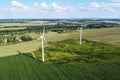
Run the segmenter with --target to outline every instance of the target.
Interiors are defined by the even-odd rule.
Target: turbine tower
[[[81,25],[80,32],[80,41],[79,43],[81,46],[82,42],[82,27]]]
[[[38,41],[40,38],[42,41],[42,62],[44,62],[44,41],[47,43],[44,35],[45,27],[43,28],[43,32],[42,37],[41,35],[39,39],[38,37]]]

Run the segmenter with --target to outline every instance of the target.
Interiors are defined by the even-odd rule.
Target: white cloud
[[[15,0],[13,0],[12,3],[13,6],[20,7],[24,5],[19,2]]]
[[[12,5],[16,7],[20,7],[24,9],[25,10],[29,9],[29,7],[15,0],[11,1]]]
[[[104,12],[102,11],[107,12],[120,12],[120,3],[113,2],[109,2],[105,3],[103,2],[99,3],[97,2],[94,2],[90,3],[90,5],[87,5],[79,4],[79,10],[84,12],[85,11],[86,12],[91,11],[95,11]]]
[[[111,2],[120,2],[120,0],[111,0]]]
[[[33,3],[35,7],[38,7],[38,3],[36,2]]]
[[[38,2],[33,2],[31,6],[32,7],[27,6],[27,3],[25,4],[22,3],[17,0],[13,0],[11,1],[12,5],[10,8],[6,8],[4,9],[0,8],[0,18],[8,17],[9,18],[107,18],[105,17],[110,18],[120,18],[120,4],[119,2],[120,0],[109,0],[109,2],[92,2],[87,5],[87,4],[82,3],[78,3],[79,5],[79,7],[73,6],[68,6],[70,5],[66,3],[66,5],[53,2],[53,3],[46,4],[46,2],[43,2],[39,4]],[[48,14],[49,12],[49,16]]]
[[[102,6],[100,11],[103,10],[107,12],[115,12],[113,13],[118,12],[120,11],[120,3],[117,3],[111,2],[109,3],[105,3],[101,4]]]
[[[71,7],[61,6],[54,2],[51,4],[52,9],[53,9],[57,12],[67,11],[70,10]]]
[[[60,7],[55,3],[52,3],[51,6],[52,8],[57,9]]]
[[[96,2],[93,2],[89,3],[89,5],[87,5],[79,3],[78,6],[79,6],[78,9],[83,12],[95,11],[100,9],[101,8],[101,4]]]
[[[12,11],[16,11],[16,10],[13,6],[11,9]]]
[[[42,8],[48,8],[47,4],[44,2],[42,2],[41,5]]]
[[[94,8],[100,8],[101,5],[100,4],[96,2],[92,2],[91,4],[90,2],[90,6]]]
[[[115,8],[120,8],[120,3],[110,3],[109,6]]]

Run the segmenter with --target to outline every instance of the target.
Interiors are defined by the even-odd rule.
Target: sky
[[[27,18],[37,18],[41,19],[58,18],[115,18],[120,19],[120,0],[1,0],[0,3],[0,19],[17,19],[22,18],[20,19]]]

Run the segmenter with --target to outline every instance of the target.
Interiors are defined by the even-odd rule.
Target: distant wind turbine
[[[82,31],[83,29],[81,25],[80,32],[80,41],[79,43],[81,46],[82,42]]]
[[[42,42],[42,62],[44,62],[44,40],[47,44],[44,34],[45,30],[45,26],[43,29],[43,33],[42,36],[39,36],[41,37],[37,39],[40,40],[41,38]]]

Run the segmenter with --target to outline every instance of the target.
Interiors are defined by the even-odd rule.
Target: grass
[[[85,63],[77,64],[55,64],[49,63],[47,62],[43,63],[38,60],[34,59],[30,54],[17,54],[19,55],[12,56],[1,58],[0,59],[0,79],[3,80],[120,80],[119,74],[120,72],[120,63],[95,63],[83,64]]]
[[[67,40],[54,42],[50,42],[49,45],[50,46],[45,47],[45,57],[46,61],[56,63],[87,63],[102,62],[120,62],[120,48],[114,47],[108,44],[92,41],[84,40],[82,41],[82,45],[79,44],[79,40],[73,39],[69,39]],[[40,59],[41,59],[41,47],[39,50],[34,52],[37,58]]]

